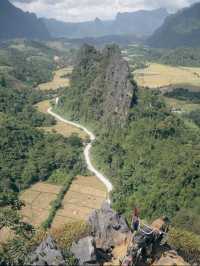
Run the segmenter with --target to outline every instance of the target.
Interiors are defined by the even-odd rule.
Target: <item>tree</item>
[[[1,82],[0,83],[2,87],[6,87],[6,81],[4,75],[1,79]]]

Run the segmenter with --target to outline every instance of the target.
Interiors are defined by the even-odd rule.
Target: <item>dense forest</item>
[[[133,70],[137,69],[138,68],[143,68],[150,62],[155,62],[157,63],[181,67],[179,66],[190,67],[200,67],[200,49],[198,48],[188,48],[178,47],[174,49],[170,49],[145,47],[145,46],[141,45],[131,46],[131,45],[126,49],[124,50],[126,55],[128,56],[130,65],[133,66]]]
[[[85,61],[78,60],[78,64],[74,69],[71,87],[65,93],[59,104],[59,112],[66,115],[79,120],[93,128],[97,136],[97,140],[92,152],[95,163],[112,181],[115,189],[112,195],[112,201],[114,208],[130,217],[133,207],[137,205],[140,209],[142,218],[151,220],[161,216],[168,216],[172,223],[172,225],[187,231],[200,234],[199,228],[200,214],[199,204],[200,196],[200,175],[199,130],[188,127],[185,123],[183,118],[177,116],[170,111],[165,104],[164,100],[158,94],[147,89],[146,90],[134,89],[132,96],[134,96],[134,104],[130,106],[123,128],[118,124],[110,122],[106,123],[101,123],[102,112],[101,105],[96,105],[95,113],[92,112],[94,96],[93,94],[87,94],[87,101],[83,98],[91,81],[95,76],[98,80],[96,91],[100,90],[104,94],[104,89],[109,90],[103,85],[105,75],[96,72],[96,65],[95,61],[98,62],[99,54],[92,49],[87,51],[87,69],[84,65]],[[84,110],[91,114],[89,122],[86,116]],[[90,75],[80,76],[83,70]],[[84,100],[84,106],[81,104]],[[85,84],[84,88],[81,84]],[[113,116],[110,116],[111,121]]]
[[[175,88],[174,90],[167,92],[164,94],[166,97],[173,98],[184,101],[186,101],[194,103],[200,103],[200,92],[198,91],[192,91],[187,89],[181,88]]]
[[[10,88],[4,88],[0,87],[1,100],[0,103],[1,125],[0,137],[1,155],[0,163],[1,187],[1,191],[11,191],[18,192],[25,187],[39,180],[47,180],[56,169],[63,169],[63,171],[74,173],[80,173],[84,168],[84,164],[81,157],[82,144],[78,137],[75,140],[75,136],[66,139],[58,135],[45,134],[37,129],[36,127],[51,125],[55,123],[53,118],[37,112],[32,105],[33,101],[33,95],[27,90],[14,90]]]

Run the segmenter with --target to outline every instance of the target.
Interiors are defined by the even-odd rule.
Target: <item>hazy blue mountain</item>
[[[125,35],[146,36],[151,35],[157,28],[161,26],[168,14],[165,9],[156,9],[158,10],[147,11],[143,10],[134,12],[126,13],[118,13],[114,20],[106,21],[101,20],[97,18],[93,21],[82,22],[76,23],[69,23],[58,21],[54,19],[43,19],[52,37],[64,37],[73,38],[96,37],[100,37],[110,35]]]
[[[188,8],[185,8],[179,11],[175,14],[168,17],[165,21],[163,25],[148,39],[148,44],[152,46],[157,47],[172,48],[182,46],[190,46],[195,47],[200,46],[200,3],[197,3]]]
[[[37,18],[35,14],[27,12],[24,12],[10,3],[8,0],[0,0],[0,39],[24,38],[31,39],[45,39],[50,37],[50,36],[46,27],[42,20]]]

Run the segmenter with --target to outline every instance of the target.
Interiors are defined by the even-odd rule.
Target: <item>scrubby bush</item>
[[[64,249],[69,249],[74,241],[78,241],[80,239],[89,235],[90,233],[90,228],[88,224],[84,221],[79,220],[81,221],[70,222],[65,225],[64,226],[57,229],[52,229],[51,231],[52,235],[57,242],[58,245],[61,249],[66,250]]]
[[[190,262],[191,263],[200,263],[200,236],[190,232],[181,229],[175,228],[171,228],[168,235],[168,243],[178,251],[185,259],[185,260]]]
[[[50,228],[57,211],[62,205],[62,200],[63,200],[65,195],[69,188],[73,179],[72,175],[71,177],[68,177],[63,186],[57,197],[57,198],[52,204],[51,211],[50,209],[49,215],[46,221],[42,225],[44,229]]]
[[[188,114],[186,114],[186,117],[194,122],[196,125],[200,127],[200,110],[198,109],[199,110],[194,110],[192,111]]]

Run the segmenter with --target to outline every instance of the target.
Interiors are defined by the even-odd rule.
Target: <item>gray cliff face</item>
[[[55,242],[52,238],[51,236],[48,236],[35,250],[33,253],[31,253],[27,259],[26,263],[27,265],[44,266],[52,265],[55,266],[64,266],[65,264],[65,262],[61,252],[57,247]]]
[[[128,114],[130,108],[134,102],[135,94],[137,87],[132,80],[130,71],[128,63],[123,59],[118,47],[112,46],[104,49],[101,59],[97,67],[97,75],[90,87],[87,93],[87,97],[91,97],[92,99],[91,104],[93,112],[97,115],[96,119],[100,119],[104,122],[107,122],[112,124],[119,123],[123,125],[127,118]]]
[[[106,117],[111,116],[124,121],[127,117],[129,109],[132,104],[135,87],[133,85],[130,80],[130,72],[128,64],[126,61],[124,61],[120,54],[115,55],[117,56],[112,56],[108,65],[105,72],[105,82],[106,86],[105,97],[103,108],[106,112],[105,115]]]

